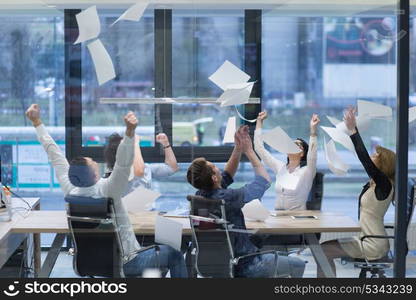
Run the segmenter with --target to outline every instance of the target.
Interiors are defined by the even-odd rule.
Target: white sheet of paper
[[[250,78],[250,76],[241,70],[233,64],[227,60],[208,78],[218,86],[225,91],[228,86],[235,84],[239,84],[247,82]]]
[[[324,137],[324,146],[326,161],[327,159],[329,169],[335,174],[341,176],[342,176],[346,175],[349,169],[348,165],[344,163],[337,153],[334,141],[331,139],[327,144],[325,139]]]
[[[349,150],[355,153],[355,149],[353,144],[349,136],[339,129],[338,128],[334,128],[321,126],[321,127],[335,142],[339,143]]]
[[[357,116],[356,120],[357,124],[357,127],[360,132],[364,132],[365,131],[370,127],[371,117],[368,115],[359,115],[361,116]]]
[[[153,191],[140,186],[125,196],[121,199],[127,211],[131,212],[144,211],[151,209],[155,200],[161,196],[160,192]]]
[[[388,106],[368,101],[362,100],[357,100],[358,115],[361,116],[367,115],[371,118],[376,118],[385,119],[389,120],[392,119],[392,108]]]
[[[89,51],[93,61],[95,68],[97,78],[99,85],[101,85],[112,79],[116,77],[116,76],[112,60],[110,56],[101,41],[98,39],[90,43],[89,43],[87,47]]]
[[[277,127],[272,130],[266,133],[262,134],[263,140],[268,144],[274,149],[282,153],[288,154],[291,153],[298,153],[302,151],[287,134],[282,128],[278,127]]]
[[[79,30],[79,35],[77,39],[74,43],[75,44],[81,43],[91,39],[94,39],[98,37],[100,33],[100,29],[101,25],[97,11],[96,6],[92,6],[77,14],[76,18]]]
[[[414,122],[412,121],[416,120],[416,106],[409,108],[409,123]]]
[[[123,20],[135,21],[139,21],[143,14],[149,3],[150,2],[138,2],[130,7],[113,23],[112,23],[110,27],[117,23],[118,21]]]
[[[237,113],[240,118],[241,119],[248,122],[253,123],[257,122],[257,119],[250,119],[252,120],[244,118],[239,111],[236,105],[235,108],[235,109]]]
[[[327,119],[330,121],[333,126],[337,126],[338,124],[342,122],[342,121],[339,120],[333,117],[326,115]]]
[[[244,205],[242,209],[243,214],[246,219],[250,219],[256,221],[264,221],[269,217],[270,213],[270,211],[266,209],[262,203],[257,199],[251,201]]]
[[[250,82],[248,83],[244,83],[229,85],[222,95],[217,99],[217,102],[221,103],[221,107],[225,107],[227,106],[244,104],[249,102],[250,95],[254,85],[254,82]]]
[[[279,184],[285,189],[290,190],[294,190],[296,189],[300,179],[299,176],[296,176],[292,173],[286,172],[283,176],[279,176],[277,180],[278,180],[278,184]]]
[[[171,219],[163,217],[164,216],[156,216],[155,229],[155,242],[161,244],[168,245],[177,250],[180,251],[181,247],[182,237],[182,232],[183,224]]]
[[[223,140],[223,144],[228,143],[233,143],[234,141],[234,136],[236,132],[236,117],[230,117],[228,120],[227,125],[224,136]]]

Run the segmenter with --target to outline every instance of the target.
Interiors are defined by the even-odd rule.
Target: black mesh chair
[[[365,251],[363,251],[364,259],[354,259],[354,266],[361,269],[359,276],[359,278],[366,278],[369,272],[371,278],[385,278],[385,270],[391,268],[393,264],[394,257],[393,253],[389,251],[386,256],[380,259],[376,260],[369,260],[367,259]],[[414,209],[415,201],[415,185],[416,181],[410,177],[408,181],[407,198],[406,225],[407,230],[411,222],[412,217]],[[360,238],[362,244],[365,239],[371,238],[380,239],[393,239],[396,237],[392,235],[366,235]],[[386,229],[394,230],[394,226],[385,226]],[[408,247],[405,252],[408,253]]]
[[[210,199],[199,196],[190,195],[186,197],[190,202],[191,207],[189,216],[192,233],[192,242],[194,246],[194,266],[199,276],[203,277],[220,278],[231,278],[235,277],[235,270],[244,259],[255,256],[267,253],[271,253],[275,255],[275,271],[273,277],[277,277],[277,270],[278,252],[273,250],[269,251],[257,252],[238,257],[234,256],[232,226],[226,219],[225,204],[224,200]],[[237,230],[241,232],[245,230]]]
[[[68,223],[74,245],[74,255],[73,264],[74,270],[79,276],[100,277],[109,277],[113,278],[124,277],[123,266],[124,260],[120,237],[116,226],[113,202],[112,198],[95,198],[76,196],[65,196]],[[140,249],[137,253],[153,248],[157,248],[159,246],[154,245]]]

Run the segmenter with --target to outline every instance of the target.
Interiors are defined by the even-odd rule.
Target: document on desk
[[[89,51],[94,64],[98,83],[101,85],[112,79],[116,77],[113,63],[111,58],[101,41],[98,39],[90,43],[89,43],[87,47]]]
[[[236,66],[227,60],[208,78],[224,91],[231,85],[236,84],[246,83],[250,78],[250,76],[241,70]]]
[[[135,4],[130,7],[114,22],[110,25],[110,27],[117,23],[118,21],[122,20],[126,20],[138,22],[141,18],[143,14],[149,3],[149,2],[145,1],[147,2],[139,2]]]
[[[227,122],[227,124],[223,140],[223,144],[230,143],[234,143],[234,136],[236,132],[236,117],[230,117]]]
[[[79,31],[79,35],[77,39],[74,43],[75,44],[81,43],[91,39],[94,39],[98,37],[100,33],[100,29],[101,25],[97,11],[96,6],[92,6],[77,14],[76,13],[76,18],[78,26]]]
[[[245,204],[242,210],[245,218],[248,219],[256,221],[264,222],[269,216],[270,215],[270,211],[266,209],[262,203],[257,199],[255,199]]]
[[[182,223],[180,223],[171,219],[163,217],[164,216],[156,216],[155,229],[155,242],[161,244],[168,245],[177,250],[180,251],[181,247],[182,237],[182,231],[183,227]]]
[[[127,211],[131,212],[144,211],[151,209],[155,200],[161,196],[161,194],[155,191],[151,190],[145,188],[140,186],[122,198],[122,201]]]
[[[274,149],[282,153],[288,154],[291,153],[299,153],[301,150],[287,134],[281,127],[277,127],[263,134],[262,133],[263,140],[268,144]]]
[[[377,103],[376,103],[369,101],[361,100],[357,100],[357,102],[358,116],[362,116],[367,115],[371,118],[374,118],[390,120],[392,119],[392,108],[388,106]]]

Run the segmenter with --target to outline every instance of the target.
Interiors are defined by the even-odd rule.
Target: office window
[[[199,11],[173,10],[172,25],[172,84],[174,97],[195,99],[200,98],[218,98],[223,91],[207,78],[227,60],[228,60],[244,71],[244,10],[211,11],[207,10]],[[175,146],[217,146],[222,145],[222,139],[228,117],[235,115],[233,107],[221,108],[216,104],[174,104],[173,109],[173,140]]]
[[[141,137],[141,146],[154,146],[154,105],[148,104],[100,104],[100,98],[154,98],[154,25],[153,10],[148,9],[139,22],[121,21],[110,27],[123,11],[121,10],[116,13],[109,13],[104,10],[98,10],[101,23],[101,32],[99,37],[111,58],[115,69],[116,78],[105,83],[100,86],[97,80],[94,65],[85,42],[82,46],[82,114],[83,146],[101,146],[105,144],[105,138],[113,132],[123,133],[124,129],[123,115],[130,110],[136,113],[139,120],[139,124],[137,132]]]

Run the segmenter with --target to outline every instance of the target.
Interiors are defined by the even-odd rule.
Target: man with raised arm
[[[101,178],[98,165],[92,158],[79,156],[75,158],[69,163],[60,149],[53,139],[48,133],[40,117],[40,108],[38,104],[32,104],[25,113],[35,127],[38,139],[45,150],[54,169],[64,195],[82,196],[96,198],[113,198],[114,204],[116,225],[120,233],[125,275],[131,277],[140,276],[146,268],[154,268],[158,265],[162,268],[169,268],[172,277],[187,277],[186,267],[181,253],[168,246],[162,245],[158,256],[155,249],[150,249],[137,254],[140,246],[136,238],[126,210],[121,200],[122,195],[127,187],[128,179],[134,156],[134,141],[135,131],[138,121],[135,115],[131,112],[127,113],[124,118],[126,128],[125,135],[117,150],[115,166],[111,175],[105,179]]]

